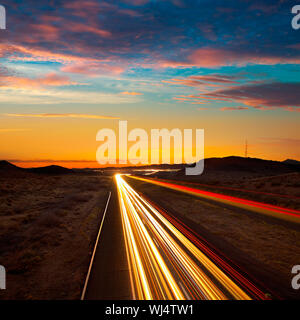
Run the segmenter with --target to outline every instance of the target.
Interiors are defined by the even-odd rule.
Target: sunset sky
[[[103,128],[117,129],[119,120],[127,120],[129,128],[142,128],[148,130],[152,128],[200,128],[205,130],[205,157],[234,155],[243,156],[245,140],[249,143],[249,156],[276,160],[295,159],[300,160],[300,129],[300,30],[293,30],[291,26],[293,1],[255,1],[168,0],[78,1],[42,0],[38,1],[0,0],[7,10],[7,29],[0,32],[0,158],[13,161],[23,166],[57,163],[70,167],[82,167],[95,166],[96,151],[99,144],[96,140],[97,131]]]

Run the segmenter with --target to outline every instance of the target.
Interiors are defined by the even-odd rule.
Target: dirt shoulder
[[[30,174],[21,178],[14,178],[0,177],[0,263],[7,268],[7,289],[0,292],[0,299],[79,299],[89,263],[91,250],[92,250],[107,197],[111,181],[111,177],[72,174],[68,175],[52,176]]]
[[[292,277],[291,272],[292,267],[300,263],[300,228],[283,223],[279,220],[271,219],[262,215],[249,213],[241,209],[231,207],[202,199],[161,187],[133,179],[127,178],[127,181],[139,192],[184,222],[209,243],[237,265],[259,283],[264,286],[272,292],[277,294],[282,298],[300,298],[299,293],[291,288],[291,281]]]

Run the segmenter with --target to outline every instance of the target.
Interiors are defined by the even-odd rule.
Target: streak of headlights
[[[238,299],[249,300],[250,296],[241,288],[204,254],[181,232],[147,201],[134,191],[120,175],[116,175],[116,181],[118,190],[127,255],[130,270],[131,284],[134,299],[208,299],[215,300]]]

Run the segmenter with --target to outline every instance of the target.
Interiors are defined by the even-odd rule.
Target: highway
[[[192,299],[211,300],[222,300],[235,299],[239,300],[268,299],[263,292],[236,270],[201,243],[182,225],[177,221],[173,220],[165,211],[161,211],[139,194],[125,181],[121,175],[116,175],[115,179],[117,187],[124,240],[129,271],[132,298],[149,300],[156,299],[188,300]]]

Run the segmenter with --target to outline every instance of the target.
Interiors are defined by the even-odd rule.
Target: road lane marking
[[[104,221],[106,214],[108,206],[111,196],[111,192],[110,190],[109,195],[106,204],[104,212],[100,226],[95,244],[89,267],[85,282],[81,297],[80,301],[81,300],[84,300],[85,295],[87,287],[88,282],[89,280],[90,274],[92,267],[94,259],[94,258],[98,244]]]

